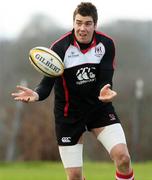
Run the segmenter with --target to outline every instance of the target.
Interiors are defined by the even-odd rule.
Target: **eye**
[[[85,24],[86,26],[90,26],[94,23],[90,21],[88,22],[86,22]]]
[[[83,24],[80,22],[76,22],[77,25],[80,26]]]

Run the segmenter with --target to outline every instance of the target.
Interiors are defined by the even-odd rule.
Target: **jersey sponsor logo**
[[[90,82],[92,82],[96,80],[95,73],[94,72],[96,68],[94,67],[84,67],[86,68],[82,68],[78,69],[77,73],[76,74],[78,81],[75,83],[79,85],[84,84]]]
[[[64,143],[70,143],[71,141],[71,137],[62,137],[61,141]]]
[[[71,54],[67,56],[69,57],[67,58],[74,58],[79,56],[79,54],[74,52],[75,51],[71,51]]]

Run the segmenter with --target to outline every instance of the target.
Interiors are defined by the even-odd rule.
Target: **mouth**
[[[87,34],[84,34],[80,33],[79,36],[81,38],[86,38],[87,36]]]

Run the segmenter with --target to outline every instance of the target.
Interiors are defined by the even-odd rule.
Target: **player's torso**
[[[76,44],[72,44],[68,42],[67,41],[68,37],[65,41],[65,46],[63,43],[60,47],[62,47],[55,50],[59,54],[62,59],[64,63],[64,73],[62,77],[57,79],[56,83],[55,84],[55,92],[56,102],[59,104],[66,103],[67,100],[68,102],[70,107],[74,109],[79,108],[83,108],[87,106],[94,106],[94,104],[102,103],[98,100],[99,90],[98,86],[99,88],[98,79],[100,75],[101,77],[100,71],[102,67],[102,61],[104,61],[104,57],[106,52],[106,49],[104,43],[99,41],[98,43],[96,42],[86,50],[82,51],[80,49]]]
[[[66,84],[69,89],[70,90],[76,93],[84,96],[91,92],[92,93],[94,92],[91,90],[95,89],[99,74],[99,65],[104,55],[105,51],[105,49],[102,43],[99,43],[98,45],[91,48],[86,52],[85,53],[81,51],[78,47],[71,45],[68,48],[65,54],[64,59],[64,63],[65,69],[64,74],[63,76],[66,82]]]

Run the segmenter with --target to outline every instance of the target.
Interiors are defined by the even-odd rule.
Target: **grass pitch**
[[[52,180],[66,180],[65,172],[61,163],[43,162],[22,162],[6,163],[2,163],[1,161],[0,166],[0,180]],[[96,162],[88,162],[84,163],[84,173],[86,177],[87,180],[110,180],[114,179],[115,169],[112,163]],[[145,162],[141,163],[133,163],[133,166],[135,174],[135,179],[140,180],[152,180],[152,162]]]

